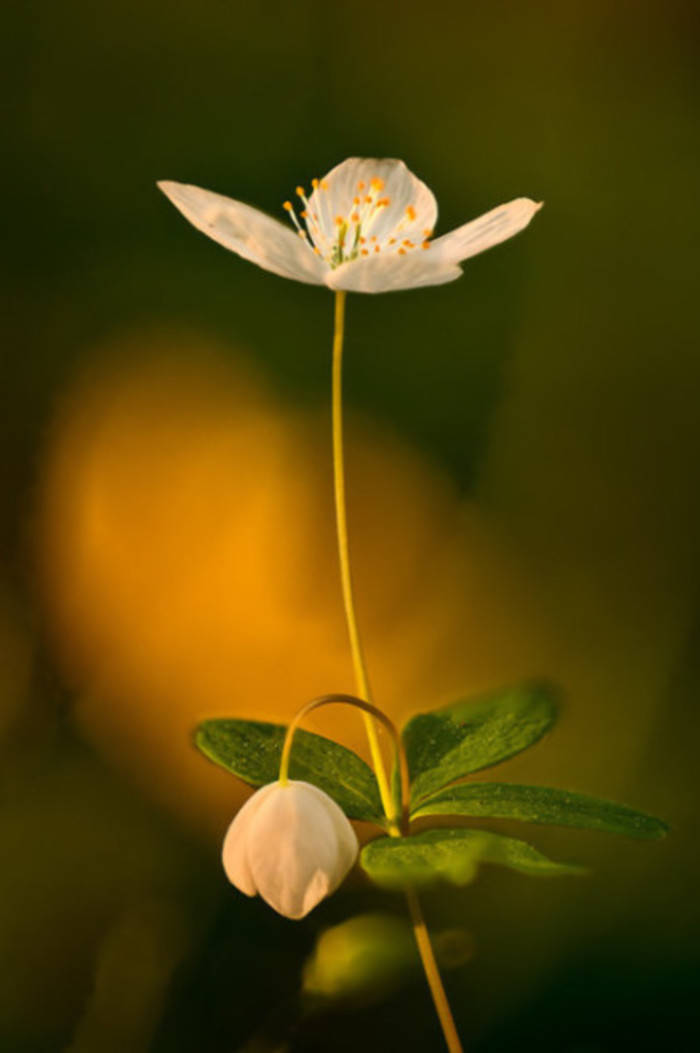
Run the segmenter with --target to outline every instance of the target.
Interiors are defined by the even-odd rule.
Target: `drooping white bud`
[[[280,914],[293,919],[301,919],[338,887],[354,863],[359,847],[355,833],[344,813],[330,797],[314,785],[301,781],[290,780],[284,785],[278,782],[266,785],[256,792],[239,811],[228,829],[223,846],[223,865],[229,880],[241,891],[250,897],[258,894]]]

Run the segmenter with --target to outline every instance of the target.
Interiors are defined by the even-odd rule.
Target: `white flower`
[[[338,887],[352,866],[358,854],[357,837],[345,814],[329,796],[315,786],[302,781],[289,780],[284,786],[277,781],[258,790],[239,811],[228,829],[223,846],[223,864],[229,881],[249,897],[258,894],[279,913],[293,919],[302,918]]]
[[[461,276],[460,262],[497,244],[524,229],[541,205],[527,198],[517,198],[432,241],[438,208],[431,190],[399,160],[350,158],[333,168],[322,180],[312,179],[312,192],[307,196],[302,186],[297,188],[301,211],[298,217],[290,201],[284,203],[295,230],[246,204],[198,187],[165,180],[157,185],[196,228],[246,259],[281,276],[338,290],[375,293],[446,283]]]

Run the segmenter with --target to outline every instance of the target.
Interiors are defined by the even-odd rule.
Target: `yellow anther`
[[[424,229],[423,233],[426,239],[432,237],[433,231],[432,229]]]
[[[371,203],[372,201],[372,197],[368,195],[364,198],[365,203]]]
[[[390,238],[389,240],[389,244],[391,245],[395,244],[397,239],[395,238]]]
[[[328,190],[328,182],[325,180],[321,180],[320,185],[321,189],[326,190]]]
[[[304,187],[298,186],[296,188],[296,193],[298,196],[303,198],[305,195]]]
[[[298,230],[298,235],[303,239],[307,237],[307,232],[302,230]]]
[[[380,191],[384,188],[384,182],[380,177],[374,177],[370,180],[370,184],[373,189]]]
[[[308,216],[308,212],[306,210],[302,210],[300,213],[300,215],[302,218],[306,218]]]
[[[404,239],[402,243],[404,246],[409,247],[413,247],[413,242],[409,239]]]
[[[364,237],[360,237],[360,242],[362,245],[366,244],[366,238]]]
[[[339,226],[339,227],[343,225],[344,221],[342,216],[336,216],[334,221],[335,225]]]
[[[360,181],[357,185],[357,190],[360,191],[364,190],[366,185],[364,181]]]
[[[361,253],[364,256],[368,256],[369,254],[369,253],[367,249],[363,249],[362,248]]]
[[[290,212],[294,209],[290,201],[285,201],[283,204],[283,208],[288,211]]]
[[[357,213],[353,213],[351,217],[351,221],[354,223],[359,223],[360,219],[359,214]]]
[[[314,246],[313,250],[315,254],[320,256],[321,255],[320,251],[318,247]]]
[[[377,204],[377,207],[383,206],[385,207],[389,205],[390,203],[390,199],[389,197],[385,197],[383,198],[378,200],[376,204]]]
[[[315,190],[317,190],[319,186],[319,182],[318,178],[314,178],[311,180],[312,188]]]
[[[354,205],[358,206],[361,202],[361,200],[359,197],[355,196],[353,200]]]
[[[405,249],[400,247],[398,250],[398,254],[403,255],[407,254]]]
[[[421,244],[422,249],[426,249],[430,248],[430,243],[427,239]]]
[[[373,242],[375,242],[377,241],[377,237],[378,236],[374,235],[369,239]]]
[[[406,214],[411,221],[414,221],[416,218],[416,210],[412,205],[408,205],[406,209]]]
[[[380,251],[380,247],[379,245],[375,245],[374,247],[374,251],[375,253],[379,253]]]

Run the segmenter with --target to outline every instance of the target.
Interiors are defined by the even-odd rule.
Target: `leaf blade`
[[[534,744],[552,727],[556,719],[556,693],[550,684],[533,682],[498,691],[476,700],[461,700],[440,710],[416,715],[407,723],[402,732],[412,781],[412,803],[417,803],[459,778],[499,763]]]
[[[482,863],[498,864],[531,876],[559,876],[585,873],[586,869],[574,864],[560,863],[550,860],[527,842],[486,831],[461,828],[437,828],[403,838],[381,837],[367,844],[362,850],[360,860],[362,867],[374,882],[384,888],[395,889],[410,887],[422,887],[442,880],[458,886],[466,885],[474,880]]]
[[[376,778],[368,765],[352,751],[328,738],[298,729],[294,737],[289,773],[291,778],[311,782],[332,797],[350,818],[385,824]],[[249,784],[257,787],[277,780],[282,746],[286,730],[286,726],[265,722],[229,719],[213,719],[202,722],[195,730],[194,741],[197,748],[209,759]]]
[[[661,820],[618,803],[556,788],[496,783],[470,783],[451,787],[423,801],[412,814],[412,818],[434,815],[461,815],[475,817],[514,819],[521,821],[590,829],[642,839],[660,839],[668,832],[668,825]]]

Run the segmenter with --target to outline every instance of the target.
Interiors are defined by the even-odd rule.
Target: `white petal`
[[[400,256],[394,249],[366,258],[360,258],[331,270],[326,276],[326,284],[332,289],[369,293],[379,293],[442,284],[460,278],[462,270],[453,263],[446,261],[435,253],[432,246],[428,249],[414,248]]]
[[[472,221],[433,241],[431,248],[445,262],[458,263],[483,251],[513,236],[526,227],[536,212],[542,207],[542,203],[537,203],[527,198],[519,198],[494,209]]]
[[[302,918],[337,884],[339,847],[334,823],[327,805],[328,797],[304,782],[290,781],[285,788],[277,785],[276,792],[270,795],[255,816],[248,838],[248,859],[255,884],[262,898],[282,915],[294,919]]]
[[[257,209],[219,194],[198,187],[170,181],[161,181],[157,185],[175,206],[196,228],[235,253],[267,270],[284,277],[312,284],[322,284],[328,265],[315,254],[307,243],[289,227]]]
[[[354,210],[353,200],[358,196],[362,197],[363,191],[358,190],[358,184],[365,183],[365,194],[369,189],[371,180],[376,177],[382,180],[384,185],[378,196],[389,198],[389,205],[380,210],[379,217],[371,228],[371,234],[376,235],[380,241],[406,217],[406,209],[411,205],[416,215],[402,227],[401,236],[421,241],[425,237],[424,230],[434,230],[437,217],[437,204],[431,190],[408,169],[402,160],[392,159],[349,158],[329,171],[321,182],[327,185],[327,190],[315,189],[309,200],[310,208],[331,226],[326,232],[332,239],[335,235],[332,225],[336,216],[348,217]]]
[[[341,808],[326,794],[313,784],[303,783],[297,783],[316,795],[323,804],[332,822],[337,840],[337,849],[335,874],[332,878],[329,892],[334,891],[341,883],[355,862],[359,852],[359,844],[355,831]]]
[[[313,875],[304,892],[302,902],[300,907],[295,914],[285,913],[290,917],[296,920],[305,916],[324,898],[333,890],[329,882],[328,874],[319,869]]]
[[[268,794],[278,784],[274,783],[265,786],[252,795],[238,812],[229,827],[223,842],[222,859],[224,869],[230,882],[243,893],[249,896],[255,896],[257,890],[247,858],[248,840],[252,821]]]

